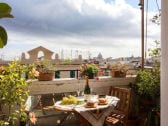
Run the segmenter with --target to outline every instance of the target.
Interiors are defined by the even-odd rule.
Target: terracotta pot
[[[39,73],[39,75],[38,80],[41,81],[50,81],[54,79],[54,72],[42,72],[44,73]]]
[[[126,77],[126,72],[118,71],[113,71],[112,69],[111,74],[111,76],[114,77]]]

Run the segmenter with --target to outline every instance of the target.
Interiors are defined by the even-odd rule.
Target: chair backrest
[[[50,93],[52,94],[42,94],[41,96],[41,100],[40,98],[42,106],[43,107],[50,106],[54,105],[55,101],[54,96],[56,94],[52,93],[54,94]]]
[[[130,88],[126,88],[118,87],[111,86],[110,88],[109,95],[118,97],[120,99],[118,103],[117,104],[116,108],[114,109],[121,111],[127,116],[128,116],[130,104],[131,94],[131,89]]]

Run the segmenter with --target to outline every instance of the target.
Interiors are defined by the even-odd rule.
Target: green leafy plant
[[[160,113],[160,107],[158,107],[160,104],[160,64],[161,50],[159,46],[160,42],[158,41],[154,41],[156,45],[154,49],[150,49],[148,50],[150,55],[149,55],[153,61],[153,65],[151,69],[146,69],[143,71],[138,71],[136,79],[136,86],[135,90],[140,97],[140,109],[145,112],[146,116],[144,120],[144,125],[147,126],[159,125],[160,117],[157,113]],[[157,108],[159,109],[154,109]]]
[[[67,59],[63,61],[59,64],[64,65],[68,65],[72,64],[72,60],[68,59]]]
[[[152,67],[152,69],[147,69],[143,71],[138,71],[137,74],[136,80],[137,86],[137,90],[139,94],[149,98],[152,99],[156,98],[155,97],[160,95],[160,59],[159,61],[161,54],[161,48],[159,47],[160,43],[159,41],[154,41],[155,45],[156,45],[154,49],[148,49],[149,53],[149,56],[154,59],[154,63]]]
[[[140,71],[137,72],[136,82],[137,84],[137,90],[138,94],[139,94],[144,97],[151,99],[154,99],[160,95],[160,68],[158,67],[154,67],[151,69]]]
[[[155,109],[160,103],[160,68],[158,67],[154,67],[151,69],[144,69],[142,72],[141,70],[137,72],[137,74],[135,84],[130,84],[130,86],[132,89],[132,102],[130,112],[130,117],[139,117],[143,118],[144,122],[143,121],[144,126],[154,126],[154,125],[158,126],[159,122],[159,116],[156,115],[156,112],[160,112],[160,110],[159,109],[154,111],[154,107]],[[145,115],[147,116],[144,116]]]
[[[13,18],[13,15],[9,14],[11,13],[11,7],[6,3],[0,3],[0,18]],[[7,43],[7,37],[8,39],[7,33],[4,27],[0,26],[0,48],[3,48]]]
[[[115,71],[119,71],[126,72],[128,71],[128,66],[125,64],[118,63],[116,64],[112,64],[111,66],[111,70]]]
[[[152,69],[147,69],[143,71],[138,71],[137,74],[136,80],[138,88],[137,86],[137,90],[139,94],[149,98],[151,99],[155,99],[156,97],[160,96],[160,62],[161,52],[161,48],[159,47],[160,43],[160,42],[156,40],[155,42],[154,40],[155,46],[155,48],[153,49],[148,49],[149,53],[149,55],[153,60],[154,63],[153,64]]]
[[[25,77],[22,76],[26,73],[28,73],[29,77],[29,78],[33,78],[37,75],[38,77],[38,73],[35,69],[33,65],[27,65],[29,66],[23,65],[21,65],[19,61],[13,61],[5,67],[1,66],[0,69],[0,117],[2,113],[2,115],[5,115],[4,118],[0,118],[0,125],[4,126],[9,125],[16,125],[16,120],[17,122],[19,118],[22,120],[26,120],[27,118],[25,111],[25,99],[27,98],[28,94],[28,86],[31,81],[27,81]],[[5,108],[5,112],[7,112],[8,113],[4,113],[3,109]]]
[[[51,61],[52,60],[45,59],[43,59],[40,61],[35,62],[36,67],[37,71],[42,72],[40,73],[44,73],[54,71],[56,70],[56,66],[53,65]]]
[[[151,20],[152,22],[158,25],[162,24],[161,23],[161,13],[157,14],[155,14]]]
[[[99,67],[95,64],[84,64],[80,66],[80,73],[81,77],[88,76],[91,74],[95,75],[96,76],[99,70]]]
[[[35,62],[36,66],[36,69],[39,73],[38,80],[41,81],[50,81],[54,79],[54,73],[56,70],[56,66],[53,65],[51,60],[47,59],[43,59]]]
[[[156,40],[154,41],[155,47],[154,49],[149,48],[148,50],[149,54],[149,56],[153,59],[154,63],[153,66],[160,66],[160,62],[161,52],[160,41]]]
[[[127,72],[128,70],[128,66],[126,64],[116,63],[118,64],[113,64],[110,66],[111,72],[111,76],[114,77],[126,77]]]

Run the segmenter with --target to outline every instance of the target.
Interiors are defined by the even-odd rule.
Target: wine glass
[[[78,97],[80,95],[80,91],[79,87],[76,91]]]
[[[80,81],[79,83],[80,77],[76,78],[78,79],[77,89],[76,91],[78,98],[80,95]]]

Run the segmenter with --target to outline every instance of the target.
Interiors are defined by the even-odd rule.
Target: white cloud
[[[136,56],[140,56],[140,49],[141,17],[140,9],[127,4],[125,0],[113,0],[110,2],[106,2],[103,0],[38,0],[34,1],[26,0],[15,0],[17,1],[5,0],[12,6],[13,10],[12,12],[15,17],[14,19],[5,19],[1,22],[7,29],[9,33],[9,38],[8,45],[1,51],[9,51],[11,47],[17,54],[23,52],[41,45],[45,47],[54,51],[55,50],[62,48],[80,49],[84,50],[86,49],[95,50],[96,53],[100,51],[106,56],[103,57],[113,56],[111,57],[131,56],[133,52]],[[158,27],[153,24],[149,22],[148,27],[148,35],[152,41],[153,40],[159,38],[160,31]],[[154,13],[149,13],[150,17]],[[121,53],[117,53],[119,49]]]

